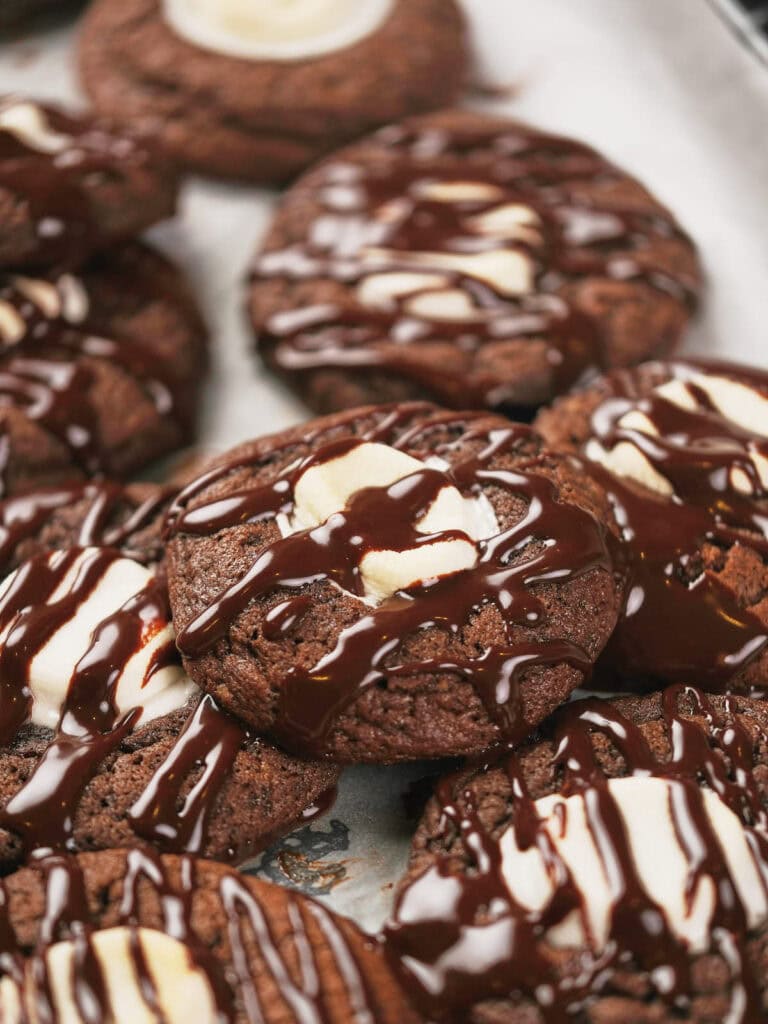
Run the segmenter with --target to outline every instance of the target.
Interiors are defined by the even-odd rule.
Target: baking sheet
[[[704,0],[464,0],[472,23],[478,83],[511,88],[504,99],[473,100],[475,105],[525,118],[544,127],[581,137],[636,174],[670,205],[699,243],[710,283],[704,312],[688,335],[685,349],[768,365],[768,72],[743,49]],[[275,203],[275,192],[192,180],[184,188],[179,219],[152,231],[151,237],[189,272],[206,311],[213,337],[213,371],[207,394],[201,442],[207,450],[220,450],[246,438],[299,423],[305,414],[299,402],[262,372],[250,355],[250,340],[242,312],[243,276]],[[277,881],[297,884],[374,930],[390,907],[392,886],[404,867],[412,824],[404,796],[436,767],[420,764],[390,768],[371,766],[348,769],[331,813],[308,824],[262,857],[258,870]],[[82,102],[73,60],[75,30],[65,26],[0,45],[0,89],[64,101]]]

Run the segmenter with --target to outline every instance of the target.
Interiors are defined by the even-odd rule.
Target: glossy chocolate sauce
[[[75,544],[82,547],[109,547],[118,550],[122,555],[144,564],[158,561],[162,555],[162,543],[159,536],[156,544],[137,544],[135,536],[159,518],[174,493],[173,487],[156,487],[141,501],[132,501],[124,485],[109,481],[93,482],[38,489],[26,495],[7,499],[0,504],[0,572],[4,573],[13,567],[14,554],[21,546],[34,541],[56,512],[84,502],[85,506]]]
[[[74,465],[87,475],[100,475],[109,472],[110,450],[102,439],[93,391],[95,386],[94,363],[105,362],[111,363],[139,382],[161,416],[176,420],[185,437],[190,433],[189,411],[175,374],[166,370],[156,354],[134,337],[119,338],[109,329],[103,332],[86,310],[76,321],[69,319],[65,291],[69,278],[66,274],[53,283],[54,294],[59,296],[50,307],[35,300],[21,278],[6,276],[0,277],[0,310],[13,317],[19,328],[0,347],[0,416],[4,405],[15,408],[49,432],[67,449]],[[0,452],[0,479],[4,474],[11,454],[6,441]]]
[[[539,913],[517,905],[502,872],[501,831],[487,829],[488,809],[478,804],[473,780],[465,774],[444,779],[436,793],[442,813],[440,845],[452,854],[437,853],[431,866],[402,890],[383,939],[394,968],[430,1020],[464,1022],[469,1007],[494,998],[533,1000],[546,1022],[566,1022],[601,992],[610,996],[613,972],[643,971],[657,998],[684,1014],[693,992],[690,951],[668,923],[664,907],[656,905],[646,891],[631,854],[626,827],[592,743],[599,733],[622,758],[629,774],[667,779],[671,787],[670,810],[688,861],[690,898],[706,879],[715,883],[710,940],[730,969],[732,1024],[755,1024],[763,1019],[760,979],[754,976],[746,950],[746,913],[703,801],[703,786],[713,789],[743,823],[754,859],[764,879],[768,879],[768,816],[754,772],[755,758],[751,737],[736,715],[738,704],[730,697],[721,713],[697,690],[677,684],[663,693],[663,721],[671,750],[669,761],[655,755],[642,729],[609,703],[592,699],[578,702],[559,711],[552,732],[554,767],[559,791],[566,797],[582,794],[589,827],[614,891],[609,937],[605,950],[580,949],[564,959],[545,944],[546,932],[574,911],[585,919],[590,894],[579,887],[550,839],[527,788],[523,760],[513,753],[491,766],[508,774],[511,809],[510,823],[520,849],[539,848],[555,891]],[[491,820],[499,820],[498,811],[491,808]]]
[[[76,848],[74,832],[76,811],[83,793],[109,756],[116,754],[139,720],[140,708],[120,714],[114,703],[114,688],[128,662],[147,640],[146,630],[156,630],[158,621],[170,621],[165,582],[159,575],[95,630],[89,646],[72,675],[59,724],[34,768],[0,812],[0,825],[20,838],[26,856],[35,858]],[[136,836],[170,852],[202,852],[206,845],[208,823],[220,791],[230,773],[238,752],[253,739],[249,733],[206,696],[194,707],[163,763],[158,767],[127,817]],[[91,549],[64,595],[50,600],[83,553],[76,547],[50,556],[40,555],[25,562],[0,600],[0,630],[10,629],[0,651],[0,746],[13,749],[29,721],[32,697],[27,683],[32,661],[54,633],[72,618],[80,604],[95,590],[110,565],[122,555],[113,549]],[[172,641],[157,652],[148,674],[176,661],[177,655]],[[241,849],[230,851],[233,858],[245,859],[260,847],[247,837]],[[187,784],[194,773],[200,773],[191,788]]]
[[[110,920],[110,926],[142,927],[148,903],[158,901],[163,923],[150,925],[186,945],[194,963],[208,978],[221,1024],[230,1024],[239,1018],[258,1024],[274,1011],[275,994],[300,1024],[333,1024],[342,1018],[332,1007],[324,980],[330,967],[334,967],[349,1004],[348,1024],[372,1024],[376,1007],[356,952],[337,921],[324,907],[296,895],[285,893],[287,923],[281,921],[278,934],[271,916],[245,878],[229,871],[220,878],[216,894],[225,918],[231,970],[210,952],[210,936],[197,933],[191,909],[199,871],[194,858],[184,857],[172,868],[152,851],[129,850],[121,902],[116,920]],[[56,941],[73,940],[76,946],[75,995],[83,1020],[97,1022],[111,1019],[111,1006],[103,969],[91,939],[99,923],[88,902],[85,879],[76,858],[50,857],[41,864],[46,877],[45,907],[35,949],[23,948],[18,942],[7,911],[5,888],[0,888],[0,964],[4,974],[20,983],[24,968],[35,976],[39,1024],[56,1024],[46,958],[47,951]],[[132,946],[133,965],[149,1010],[160,1011],[150,971],[138,941]],[[293,952],[298,956],[298,973]]]
[[[631,445],[672,485],[673,494],[667,497],[625,480],[596,465],[595,473],[608,493],[622,529],[629,578],[621,621],[601,660],[598,675],[609,686],[617,673],[635,684],[663,680],[694,680],[708,690],[726,691],[732,679],[767,648],[768,628],[725,583],[711,573],[703,573],[699,549],[703,543],[726,550],[735,543],[755,550],[764,558],[768,557],[768,496],[750,454],[768,456],[768,441],[742,429],[719,412],[705,391],[691,379],[701,372],[729,378],[752,387],[757,393],[768,396],[768,374],[725,364],[683,361],[660,364],[654,378],[652,365],[640,371],[616,371],[607,377],[608,394],[592,415],[592,438],[610,452],[619,444]],[[687,410],[652,390],[669,379],[683,382],[696,407]],[[643,413],[659,434],[621,426],[619,421],[630,412]],[[740,477],[752,493],[741,493],[732,482]]]
[[[512,126],[502,129],[496,124],[486,128],[459,128],[454,131],[387,128],[376,137],[385,151],[381,159],[363,164],[329,163],[313,177],[312,199],[320,206],[304,237],[284,249],[261,254],[253,269],[253,282],[333,280],[351,289],[348,301],[278,313],[259,327],[258,343],[266,359],[287,375],[334,367],[356,372],[389,372],[414,381],[436,400],[455,407],[496,406],[511,402],[534,404],[533,396],[521,397],[519,386],[483,369],[475,356],[482,348],[513,339],[547,344],[554,393],[563,392],[587,371],[607,365],[601,322],[581,306],[572,289],[585,279],[633,280],[675,296],[681,303],[692,304],[698,284],[691,274],[671,271],[648,244],[684,237],[668,216],[583,197],[583,186],[600,182],[610,196],[610,185],[624,176],[593,150],[576,142]],[[533,268],[533,281],[518,294],[504,294],[497,285],[472,272],[444,268],[441,257],[490,254],[495,251],[522,254]],[[353,291],[380,274],[417,272],[442,278],[375,305]],[[453,297],[459,291],[470,302],[470,312],[454,318],[414,312],[411,300],[426,295]],[[521,225],[495,227],[492,235],[479,231],[477,221],[513,204],[526,209],[533,219]],[[441,358],[425,359],[424,346],[443,342],[468,354],[465,370],[441,368]],[[490,188],[490,196],[441,201],[432,190],[436,184],[455,187],[460,183]]]
[[[112,1009],[104,969],[91,939],[98,925],[88,899],[84,876],[76,858],[57,855],[48,857],[40,863],[45,876],[45,905],[34,950],[18,943],[9,917],[5,896],[0,913],[0,936],[3,973],[21,984],[25,967],[34,977],[37,1020],[42,1024],[58,1024],[46,956],[51,946],[63,940],[75,943],[74,995],[79,1014],[88,1023],[112,1019]],[[236,1018],[235,996],[222,967],[191,925],[191,907],[197,869],[194,859],[186,857],[181,860],[172,879],[161,857],[149,850],[130,850],[126,856],[126,871],[118,917],[110,925],[135,929],[141,925],[143,903],[150,893],[158,899],[163,919],[162,932],[186,945],[193,962],[206,974],[221,1023],[232,1024]],[[151,973],[139,942],[131,942],[132,963],[148,1008],[163,1019]]]
[[[453,674],[470,680],[503,738],[516,738],[523,728],[518,681],[534,666],[568,663],[586,676],[592,664],[588,653],[574,643],[538,632],[546,618],[545,605],[533,590],[538,582],[564,583],[597,568],[612,572],[603,530],[593,516],[574,505],[558,501],[556,485],[538,472],[540,457],[520,458],[514,470],[500,467],[515,449],[532,437],[527,427],[499,422],[497,429],[474,428],[472,415],[432,414],[408,432],[395,414],[366,438],[408,449],[422,430],[453,424],[463,432],[462,441],[477,451],[444,471],[426,467],[388,487],[367,488],[354,493],[344,510],[316,528],[281,537],[259,552],[250,569],[180,630],[176,643],[184,656],[194,658],[213,648],[251,601],[280,596],[264,617],[267,638],[287,636],[310,608],[305,591],[309,584],[328,581],[354,595],[362,596],[359,563],[368,550],[406,550],[422,544],[467,536],[456,530],[427,536],[418,533],[415,526],[445,485],[453,485],[466,495],[493,488],[516,496],[527,504],[527,514],[489,540],[477,542],[478,560],[474,568],[400,592],[374,607],[362,605],[359,617],[339,633],[334,647],[313,666],[290,666],[282,679],[275,731],[283,743],[296,750],[320,752],[339,717],[364,690],[397,676],[415,677],[421,674]],[[311,455],[283,471],[276,480],[203,501],[193,500],[210,485],[243,465],[241,460],[223,464],[185,489],[169,512],[169,530],[175,534],[209,535],[245,522],[269,519],[292,510],[293,491],[297,478],[312,466],[342,455],[364,439],[346,436],[331,442],[308,438]],[[457,636],[478,610],[489,604],[500,609],[508,638],[455,658],[416,661],[400,653],[406,639],[432,627]]]

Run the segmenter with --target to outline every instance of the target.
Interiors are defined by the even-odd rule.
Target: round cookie
[[[63,265],[75,268],[100,249],[132,238],[156,222],[174,214],[178,179],[172,165],[150,140],[140,138],[132,128],[116,130],[114,126],[87,115],[68,113],[56,106],[10,96],[0,101],[0,266],[21,268]]]
[[[466,111],[447,111],[391,126],[322,162],[288,191],[253,268],[249,305],[261,356],[321,413],[368,402],[429,398],[454,408],[481,407],[531,409],[565,390],[590,369],[631,364],[672,348],[686,325],[701,282],[694,247],[670,214],[637,182],[586,145],[517,123]]]
[[[525,735],[583,681],[614,625],[620,597],[601,522],[610,515],[604,496],[575,461],[550,454],[529,428],[489,414],[445,412],[425,403],[365,408],[328,417],[241,446],[211,463],[211,469],[183,491],[169,513],[168,574],[178,646],[190,676],[226,708],[297,752],[322,754],[344,761],[384,762],[467,754]]]
[[[24,999],[41,1009],[73,1007],[68,1021],[102,1020],[137,1021],[162,1020],[167,1024],[250,1024],[286,1024],[297,1021],[331,1024],[414,1024],[418,1019],[399,990],[378,947],[352,923],[298,893],[245,876],[216,864],[191,858],[159,857],[136,851],[110,851],[36,863],[3,880],[4,976],[0,982],[0,1006],[5,1024],[19,1024],[28,1018],[13,1012]],[[97,1015],[76,1011],[77,997]]]
[[[762,701],[706,696],[695,688],[676,685],[661,694],[615,701],[582,700],[559,710],[540,738],[488,767],[466,771],[441,781],[415,835],[410,865],[383,938],[405,988],[430,1020],[468,1024],[536,1024],[567,1020],[576,1024],[758,1022],[768,1013],[768,754],[765,743],[768,709]]]
[[[9,872],[32,854],[151,845],[165,851],[189,851],[224,860],[244,861],[302,819],[303,812],[335,784],[339,772],[331,765],[302,761],[285,754],[225,713],[186,677],[177,657],[164,577],[110,548],[74,547],[30,557],[0,585],[0,672],[3,680],[0,731],[0,874]]]
[[[55,272],[35,277],[8,273],[0,277],[0,467],[4,496],[39,486],[97,475],[123,477],[189,442],[194,435],[198,395],[206,361],[206,334],[200,315],[178,271],[163,257],[145,246],[135,244],[107,252],[77,273]]]
[[[80,71],[85,87],[97,111],[155,135],[181,164],[204,173],[254,182],[281,182],[325,154],[385,123],[454,102],[463,86],[468,62],[464,22],[455,0],[301,0],[290,5],[238,0],[97,0],[85,16],[80,48]]]
[[[554,448],[580,453],[609,495],[622,528],[623,554],[628,576],[625,605],[617,629],[599,663],[595,681],[612,689],[646,687],[673,680],[691,681],[712,690],[765,690],[768,674],[768,373],[744,366],[688,359],[645,364],[633,370],[617,371],[539,413],[536,425]]]

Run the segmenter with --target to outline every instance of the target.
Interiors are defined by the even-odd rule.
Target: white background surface
[[[586,140],[637,175],[673,209],[700,246],[709,281],[705,309],[688,336],[685,348],[768,365],[768,71],[741,48],[703,0],[464,0],[472,22],[479,81],[516,86],[514,97],[491,107]],[[208,393],[202,442],[215,449],[299,421],[304,414],[299,403],[261,371],[249,354],[250,341],[242,313],[242,280],[251,254],[268,221],[275,196],[272,192],[191,181],[184,189],[179,220],[155,230],[152,236],[188,269],[205,308],[213,336],[214,370]],[[337,887],[330,902],[374,928],[386,913],[391,883],[399,874],[406,854],[409,828],[401,812],[400,793],[409,779],[424,773],[422,768],[368,768],[349,771],[332,815],[350,826],[351,849],[333,856],[345,860],[349,879]],[[65,28],[0,46],[0,90],[80,102],[73,57],[74,32]],[[328,825],[321,820],[313,827],[322,832]]]

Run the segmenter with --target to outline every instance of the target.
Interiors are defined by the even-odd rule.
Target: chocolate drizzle
[[[135,940],[131,945],[132,965],[149,1009],[157,1010],[159,1021],[164,1019],[136,930],[147,922],[145,907],[158,903],[158,911],[150,910],[150,925],[187,946],[193,962],[208,978],[220,1024],[231,1024],[240,1019],[257,1024],[273,1012],[276,996],[301,1024],[332,1024],[342,1019],[350,1024],[373,1024],[377,1002],[355,948],[338,921],[323,906],[280,889],[280,898],[284,903],[277,929],[268,899],[260,899],[261,889],[232,871],[223,871],[212,891],[224,918],[231,970],[210,951],[210,937],[196,930],[191,909],[200,869],[194,858],[182,857],[171,864],[151,851],[132,850],[126,854],[121,903],[109,927],[122,926],[134,931]],[[45,875],[45,907],[34,950],[23,948],[17,941],[8,911],[6,886],[0,887],[0,957],[3,973],[21,987],[25,971],[35,979],[36,1007],[40,1024],[56,1024],[46,955],[53,944],[67,939],[75,942],[75,996],[84,1022],[112,1020],[113,1008],[109,997],[104,968],[92,944],[102,912],[88,888],[87,879],[76,857],[50,857],[40,865]],[[338,973],[339,987],[334,990],[324,981],[331,966]],[[293,962],[294,950],[298,961],[298,972]]]
[[[312,176],[311,197],[321,208],[302,238],[285,248],[260,254],[253,269],[252,282],[330,280],[351,288],[348,300],[276,313],[258,327],[258,343],[267,361],[286,374],[303,374],[319,369],[342,368],[354,373],[384,372],[414,381],[431,398],[454,407],[499,406],[505,403],[532,404],[537,400],[478,361],[472,368],[441,367],[439,357],[427,359],[422,347],[447,342],[473,359],[483,348],[514,340],[545,343],[552,376],[550,392],[562,393],[586,372],[610,364],[602,325],[579,298],[576,288],[585,280],[634,281],[672,296],[682,304],[693,304],[697,285],[693,268],[673,270],[652,243],[689,242],[667,214],[651,201],[620,206],[610,191],[625,176],[588,146],[532,130],[493,122],[487,126],[462,126],[451,130],[387,128],[375,137],[383,152],[378,160],[327,163]],[[503,288],[479,273],[446,266],[445,258],[488,256],[493,251],[525,257],[534,270],[530,286],[515,288],[513,267],[505,272]],[[365,301],[359,289],[381,273],[423,274],[423,282],[380,302]],[[481,230],[477,224],[512,205],[528,212],[527,220]],[[413,299],[446,295],[445,316],[420,312]],[[439,199],[433,189],[469,186],[466,198]],[[451,299],[462,293],[470,311],[451,318]],[[583,189],[597,182],[606,190],[604,204]],[[477,187],[490,190],[484,199]]]
[[[84,1023],[111,1020],[113,1009],[106,982],[104,967],[94,947],[92,938],[96,930],[95,917],[90,907],[83,871],[74,857],[50,856],[40,863],[45,876],[44,913],[39,925],[37,943],[32,953],[18,945],[10,920],[5,889],[0,921],[3,972],[21,988],[25,967],[34,982],[36,1020],[41,1024],[56,1024],[55,1003],[47,960],[48,950],[57,942],[70,940],[75,944],[74,993],[78,1011]],[[128,927],[134,932],[131,947],[133,966],[148,1008],[159,1011],[152,976],[136,932],[141,923],[140,894],[147,886],[158,897],[163,919],[162,932],[186,945],[195,964],[206,974],[221,1024],[233,1024],[236,1018],[235,998],[221,965],[212,955],[191,925],[191,901],[196,872],[195,860],[184,857],[178,864],[176,880],[172,881],[161,858],[151,851],[131,850],[126,855],[126,869],[118,918],[113,925]],[[24,1013],[21,1024],[28,1024]]]
[[[192,429],[189,407],[175,371],[165,369],[157,355],[135,337],[120,337],[108,326],[104,332],[86,311],[73,320],[68,311],[64,289],[69,278],[65,274],[53,282],[39,282],[57,296],[50,306],[38,300],[23,279],[6,276],[0,279],[0,305],[16,320],[18,332],[5,339],[0,352],[0,407],[11,406],[52,434],[68,451],[74,465],[86,475],[101,475],[110,472],[110,449],[102,440],[94,392],[96,377],[93,368],[101,362],[112,364],[137,381],[155,406],[158,416],[175,422],[183,437],[189,436]],[[0,453],[0,478],[6,473],[11,453],[7,441]]]
[[[694,679],[706,689],[722,691],[768,646],[768,627],[725,582],[706,570],[698,551],[703,544],[723,549],[738,545],[753,549],[764,559],[768,558],[767,494],[750,453],[768,457],[768,441],[744,431],[718,411],[705,391],[694,383],[695,374],[712,374],[743,383],[768,397],[768,375],[742,367],[699,361],[680,361],[615,372],[606,378],[607,395],[592,414],[592,436],[609,452],[620,444],[632,446],[674,488],[668,497],[621,479],[596,463],[593,472],[610,496],[622,531],[629,578],[624,612],[600,663],[600,680],[611,686],[616,673],[634,683]],[[682,382],[695,407],[685,409],[652,389],[668,380]],[[621,426],[620,420],[630,412],[644,414],[659,434]],[[751,493],[742,493],[733,485],[736,479],[744,480]]]
[[[137,544],[136,535],[151,525],[161,514],[174,493],[173,487],[151,487],[143,499],[134,501],[124,485],[109,481],[100,481],[38,489],[26,495],[7,499],[0,506],[0,572],[12,566],[14,553],[25,544],[32,541],[56,513],[80,503],[87,504],[74,544],[83,547],[112,547],[125,556],[142,563],[158,561],[163,552],[159,536],[155,545]],[[127,506],[127,514],[120,515],[123,504]]]
[[[514,470],[499,467],[514,449],[532,438],[528,428],[498,422],[497,429],[474,427],[472,415],[433,414],[406,432],[394,413],[366,438],[408,449],[422,431],[436,426],[466,425],[462,440],[477,451],[443,472],[426,466],[390,487],[367,488],[354,494],[344,509],[316,528],[282,537],[260,550],[251,568],[181,629],[176,643],[184,656],[192,659],[215,647],[251,601],[278,596],[278,603],[266,611],[265,635],[286,635],[310,608],[304,591],[309,584],[328,581],[357,597],[362,593],[358,567],[366,550],[400,550],[466,535],[456,531],[424,536],[414,526],[441,489],[450,483],[466,495],[496,488],[526,502],[527,512],[491,539],[479,542],[476,567],[393,595],[374,608],[363,606],[357,619],[341,631],[333,648],[311,667],[290,666],[282,679],[275,731],[284,744],[303,751],[321,752],[340,715],[368,688],[398,676],[416,677],[422,674],[452,674],[470,680],[503,738],[519,737],[526,727],[520,707],[519,681],[529,669],[541,665],[569,664],[586,676],[592,661],[586,650],[560,636],[534,637],[529,631],[546,619],[545,605],[533,590],[539,582],[564,583],[597,568],[612,572],[602,529],[592,515],[577,506],[558,500],[556,485],[539,472],[543,456],[522,457]],[[220,465],[184,490],[168,513],[169,532],[205,536],[250,521],[271,519],[292,509],[294,483],[309,467],[341,455],[362,440],[344,437],[327,443],[309,437],[310,456],[280,473],[276,480],[206,500],[195,500],[208,486],[248,463],[237,459]],[[457,637],[475,613],[488,604],[500,609],[507,639],[456,657],[422,660],[397,656],[409,638],[432,627]]]
[[[612,978],[633,969],[644,973],[653,997],[684,1013],[694,992],[691,952],[670,927],[664,908],[650,899],[631,855],[625,823],[609,787],[600,744],[604,741],[622,758],[625,774],[665,779],[670,784],[670,812],[688,863],[687,897],[692,900],[703,880],[712,879],[714,897],[710,927],[712,949],[721,954],[731,972],[731,1017],[734,1024],[762,1021],[761,980],[753,974],[747,943],[747,915],[703,800],[704,787],[712,789],[741,821],[764,891],[768,894],[768,815],[756,780],[753,742],[731,697],[720,712],[695,688],[676,685],[664,692],[660,702],[670,750],[669,759],[655,755],[642,728],[610,703],[594,700],[580,701],[559,712],[552,730],[553,765],[559,793],[582,796],[588,825],[614,893],[608,942],[604,950],[577,949],[570,956],[556,955],[546,941],[546,932],[574,912],[584,917],[590,895],[579,887],[549,838],[526,784],[525,753],[509,755],[493,766],[507,774],[511,814],[490,830],[488,811],[478,804],[472,775],[452,776],[441,783],[436,796],[441,810],[441,843],[452,855],[436,854],[431,866],[404,887],[383,938],[393,965],[430,1020],[465,1021],[469,1006],[497,998],[532,1000],[545,1021],[565,1022],[597,996],[616,994]],[[502,871],[501,834],[512,826],[519,849],[538,848],[554,891],[540,913],[517,904]],[[459,874],[457,858],[468,862]]]
[[[26,854],[35,858],[75,848],[75,820],[78,803],[89,784],[106,760],[118,753],[140,717],[140,708],[120,715],[114,703],[114,688],[130,658],[140,649],[159,621],[170,621],[165,582],[154,576],[145,588],[99,625],[71,678],[59,724],[37,764],[0,813],[0,825],[20,838]],[[114,549],[72,549],[49,556],[38,556],[24,563],[0,599],[0,630],[9,630],[0,652],[0,745],[12,748],[29,721],[32,698],[28,684],[30,665],[52,634],[72,618],[80,604],[94,591],[109,566],[121,556]],[[163,763],[159,766],[127,817],[136,836],[169,851],[202,852],[205,848],[207,829],[217,798],[241,749],[253,740],[246,729],[221,710],[208,695],[194,708]],[[175,648],[172,642],[158,650],[146,677],[177,659]],[[259,848],[252,837],[230,855],[245,859]],[[79,568],[65,595],[51,598],[77,563]],[[189,779],[202,768],[190,789]]]

